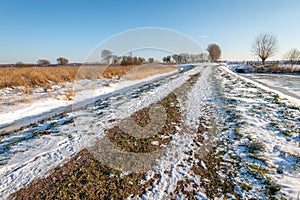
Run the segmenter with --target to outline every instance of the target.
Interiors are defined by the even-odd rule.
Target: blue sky
[[[132,29],[144,27],[159,27],[176,30],[192,38],[204,47],[211,43],[219,44],[223,52],[222,59],[256,59],[249,50],[253,40],[258,34],[266,32],[275,34],[279,41],[279,50],[276,56],[270,59],[281,59],[284,53],[291,48],[300,48],[300,28],[298,24],[300,20],[300,0],[230,0],[226,1],[218,0],[189,0],[185,1],[173,0],[134,0],[90,1],[22,0],[0,0],[0,35],[0,63],[14,63],[19,61],[28,62],[35,62],[41,58],[46,58],[53,62],[60,56],[66,57],[72,62],[82,62],[97,45],[113,35]]]

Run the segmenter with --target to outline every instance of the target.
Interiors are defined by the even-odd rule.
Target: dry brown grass
[[[268,72],[272,72],[287,73],[300,73],[300,68],[294,68],[290,65],[282,65],[276,64],[272,64],[268,66],[267,69]]]
[[[75,94],[74,90],[68,90],[66,94],[66,100],[72,100],[74,95],[75,95]]]
[[[30,94],[31,92],[29,87],[27,86],[26,85],[23,89],[23,93],[26,94]]]
[[[174,70],[174,67],[166,66],[151,66],[147,67],[127,66],[80,66],[73,67],[69,66],[41,67],[36,66],[34,67],[4,67],[0,68],[0,88],[9,87],[22,86],[26,87],[43,86],[47,85],[47,88],[51,88],[51,83],[59,83],[72,82],[76,80],[83,79],[89,79],[93,80],[103,78],[111,78],[116,76],[121,77],[129,72],[131,75],[131,79],[138,79],[153,75],[155,74],[164,73]],[[136,68],[136,70],[132,69]]]
[[[23,96],[21,100],[20,98],[20,102],[23,103],[31,103],[32,102],[32,98],[28,96]]]
[[[87,79],[92,80],[104,78],[111,78],[116,76],[121,77],[132,69],[136,67],[137,66],[83,66],[85,67],[80,67],[77,72],[76,79]]]
[[[38,86],[44,85],[51,82],[59,82],[72,81],[76,77],[76,73],[79,69],[69,67],[63,68],[65,67],[26,67],[22,68],[12,67],[3,67],[5,68],[0,68],[0,88],[8,87],[21,86],[27,87]]]
[[[169,66],[158,64],[144,64],[146,65],[141,65],[134,68],[127,73],[126,78],[130,80],[136,80],[146,78],[157,74],[161,74],[170,72],[176,70],[176,66],[171,65]]]
[[[134,67],[132,66],[93,66],[71,67],[62,67],[24,67],[20,68],[16,67],[6,67],[0,68],[0,88],[9,87],[22,86],[29,87],[38,86],[42,86],[47,85],[47,88],[51,88],[51,83],[59,83],[72,82],[78,79],[91,79],[106,78],[110,78],[117,75],[121,77],[124,74]]]

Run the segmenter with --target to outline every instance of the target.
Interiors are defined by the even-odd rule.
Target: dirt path
[[[34,181],[24,188],[11,195],[10,198],[23,199],[33,198],[38,199],[51,199],[56,198],[71,199],[123,199],[131,195],[142,195],[149,186],[159,177],[156,173],[148,181],[145,173],[132,173],[118,169],[114,169],[104,164],[107,162],[103,159],[116,159],[120,158],[117,163],[119,168],[123,168],[130,169],[130,166],[135,168],[136,163],[141,163],[151,168],[156,163],[147,163],[147,160],[156,161],[164,152],[171,140],[171,135],[174,134],[181,121],[181,116],[176,95],[172,93],[156,104],[165,108],[166,119],[161,129],[151,137],[142,139],[133,137],[124,132],[118,125],[105,131],[110,143],[106,144],[102,140],[98,140],[92,147],[81,151],[68,162],[62,166],[54,169],[52,174],[45,178]],[[98,148],[100,147],[105,149],[104,145],[110,145],[112,144],[118,146],[127,152],[140,153],[152,152],[161,149],[161,153],[153,154],[157,158],[153,159],[149,159],[149,157],[140,157],[144,160],[130,159],[126,159],[126,154],[119,156],[115,154],[114,156],[100,157]],[[151,105],[135,113],[131,116],[139,126],[144,127],[150,122],[149,114]],[[186,84],[177,89],[177,94],[187,92],[198,78],[201,74],[196,74],[189,79]],[[141,169],[138,165],[137,170]]]

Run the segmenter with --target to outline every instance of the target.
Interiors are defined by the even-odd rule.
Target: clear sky
[[[176,30],[192,38],[205,47],[210,43],[218,43],[223,51],[222,59],[256,59],[249,51],[253,39],[260,33],[272,33],[277,36],[280,48],[276,56],[270,59],[281,59],[284,53],[291,48],[300,48],[300,0],[294,0],[179,0],[100,0],[96,1],[56,0],[0,0],[0,63],[35,62],[42,57],[54,62],[58,56],[64,56],[72,62],[82,62],[90,52],[100,43],[111,36],[130,29],[145,27],[161,27]]]

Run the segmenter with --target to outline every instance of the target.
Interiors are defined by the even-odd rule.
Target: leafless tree
[[[191,63],[196,62],[196,58],[197,56],[193,54],[192,54],[188,57],[190,57],[190,62],[193,62]]]
[[[173,54],[172,57],[175,62],[178,63],[178,55],[177,54]]]
[[[57,63],[60,65],[64,65],[68,64],[69,60],[63,57],[60,57],[56,59]]]
[[[221,50],[219,46],[220,45],[214,44],[210,44],[209,46],[208,44],[207,51],[208,51],[210,60],[213,62],[217,61],[221,56]]]
[[[182,53],[179,55],[181,59],[181,63],[188,63],[189,61],[190,55],[187,53]]]
[[[154,63],[154,58],[150,57],[148,59],[149,64],[150,63]]]
[[[138,57],[138,62],[141,64],[146,63],[146,59],[142,57]]]
[[[119,57],[116,55],[112,55],[111,58],[112,63],[114,64],[118,64],[120,61],[120,57]]]
[[[172,62],[171,61],[171,56],[170,55],[166,57],[167,64],[168,63]]]
[[[103,51],[102,49],[101,56],[102,60],[108,62],[106,63],[110,63],[112,56],[112,52],[106,49],[104,49]]]
[[[251,50],[254,55],[259,57],[262,61],[262,64],[264,67],[266,59],[274,55],[276,52],[278,48],[278,42],[277,38],[273,35],[272,34],[264,33],[265,34],[258,35],[254,41],[252,45],[252,49]]]
[[[164,63],[170,63],[171,61],[171,56],[170,55],[168,56],[162,58],[162,59]]]
[[[291,62],[292,68],[294,63],[294,62],[300,60],[300,51],[298,49],[294,48],[294,49],[289,50],[285,56],[285,58],[289,60]]]
[[[45,66],[50,65],[50,61],[45,59],[41,59],[37,61],[38,65],[43,66]]]

